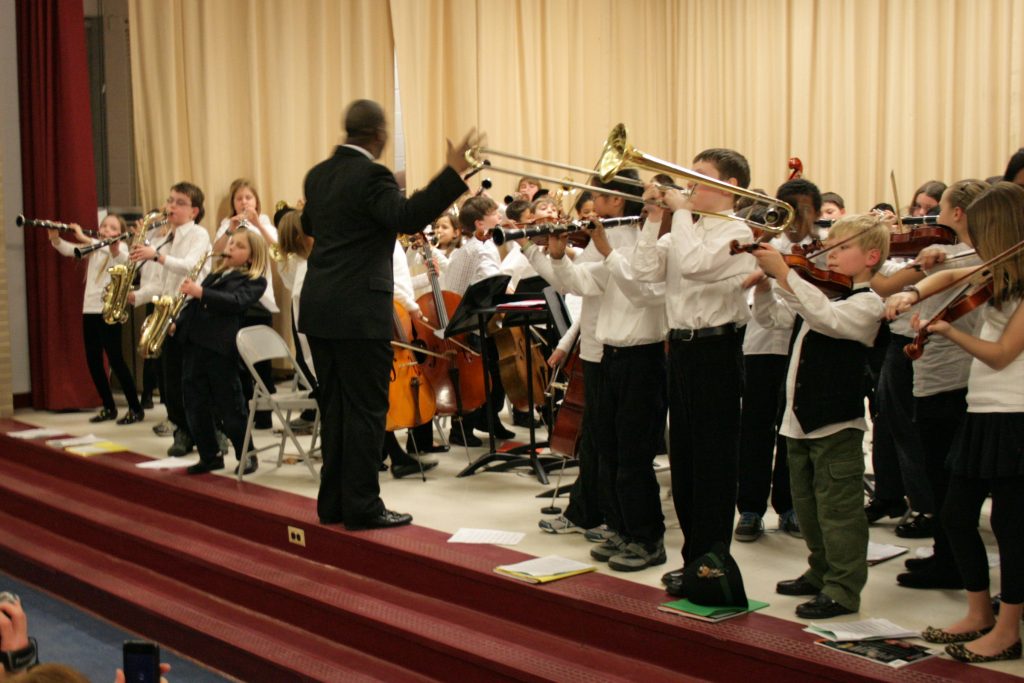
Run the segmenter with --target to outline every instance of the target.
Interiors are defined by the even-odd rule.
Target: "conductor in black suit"
[[[393,337],[393,251],[397,233],[415,234],[445,211],[468,188],[460,175],[469,167],[464,155],[475,135],[471,132],[458,148],[448,142],[447,165],[426,187],[405,199],[391,171],[376,162],[388,139],[387,123],[381,105],[369,100],[358,100],[349,105],[344,117],[346,140],[331,157],[314,167],[305,178],[303,228],[315,238],[302,291],[298,329],[308,336],[320,389],[324,462],[318,499],[318,513],[321,524],[344,523],[349,530],[397,526],[411,523],[412,516],[387,510],[379,494],[379,464],[384,440],[392,353],[390,341]]]

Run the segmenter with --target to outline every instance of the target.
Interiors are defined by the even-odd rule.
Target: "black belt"
[[[704,338],[735,334],[737,328],[734,322],[718,326],[693,330],[689,329],[674,329],[670,330],[668,338],[671,341],[682,341],[686,342]]]
[[[603,344],[603,351],[604,355],[609,356],[627,354],[656,353],[664,353],[664,341],[632,346],[621,347]]]

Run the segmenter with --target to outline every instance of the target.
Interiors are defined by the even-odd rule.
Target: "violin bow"
[[[890,177],[891,184],[895,206],[896,220],[899,231],[902,235],[904,228],[901,215],[902,214],[901,205],[898,198],[898,193],[896,179],[894,170],[891,170]]]

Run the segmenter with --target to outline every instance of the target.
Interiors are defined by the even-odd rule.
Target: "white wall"
[[[15,0],[0,0],[0,91],[5,94],[0,100],[0,146],[2,150],[3,214],[5,240],[11,352],[12,388],[14,394],[28,393],[31,389],[29,363],[24,241],[22,231],[14,226],[14,218],[23,211],[17,59]]]

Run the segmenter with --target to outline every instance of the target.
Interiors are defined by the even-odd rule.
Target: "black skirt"
[[[989,479],[1000,477],[1024,475],[1024,413],[969,413],[961,424],[947,460],[947,467],[953,474],[970,478]]]

